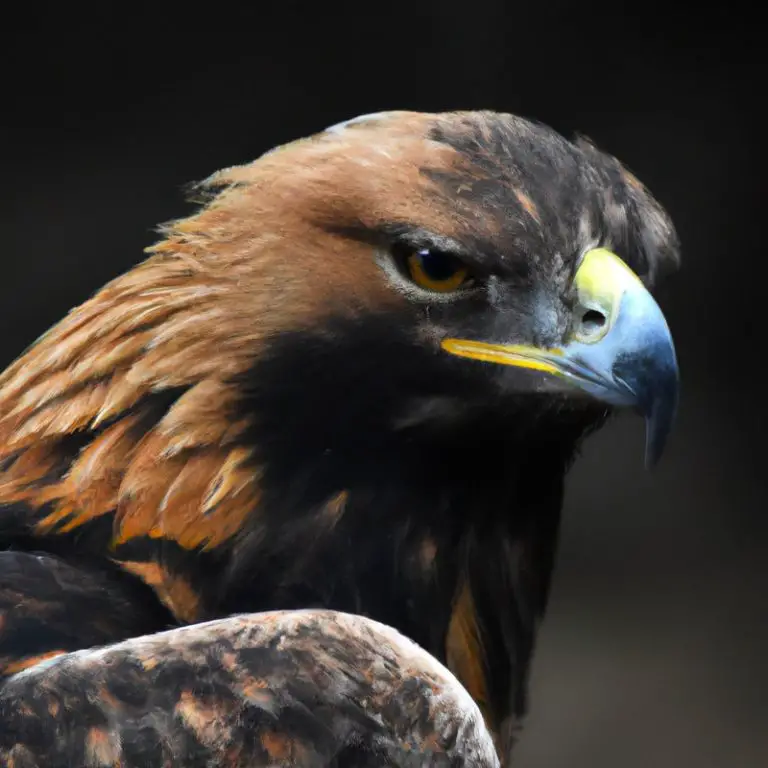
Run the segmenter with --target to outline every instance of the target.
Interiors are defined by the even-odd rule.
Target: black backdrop
[[[627,163],[667,206],[678,224],[684,248],[684,269],[659,294],[678,343],[684,389],[678,426],[662,465],[650,475],[641,469],[642,424],[625,418],[592,440],[572,477],[552,605],[535,664],[533,710],[519,753],[519,767],[755,766],[768,764],[768,602],[768,516],[763,443],[768,411],[763,393],[765,260],[759,107],[765,93],[757,19],[745,16],[731,3],[707,11],[648,5],[487,0],[336,5],[285,1],[232,8],[218,3],[168,10],[103,4],[88,12],[31,3],[18,19],[4,18],[8,63],[3,69],[4,192],[0,284],[0,363],[5,364],[75,303],[140,258],[156,224],[188,212],[180,187],[221,167],[249,160],[270,147],[354,115],[384,109],[494,108],[541,119],[569,135],[579,130]]]

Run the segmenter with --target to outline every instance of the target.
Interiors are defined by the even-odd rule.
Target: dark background
[[[766,95],[758,23],[730,3],[708,11],[649,5],[475,0],[461,4],[413,2],[371,5],[252,4],[237,11],[218,3],[177,9],[120,12],[106,3],[81,14],[68,5],[31,5],[4,25],[11,58],[3,70],[4,190],[0,284],[0,363],[5,364],[72,306],[141,257],[157,223],[188,213],[180,187],[226,165],[248,161],[271,147],[360,113],[396,108],[424,110],[491,108],[537,118],[570,135],[581,131],[624,161],[671,211],[683,240],[684,269],[658,293],[678,343],[684,390],[678,426],[662,464],[651,474],[642,469],[642,423],[624,418],[592,440],[572,476],[552,605],[536,659],[532,713],[518,753],[518,767],[559,766],[590,768],[763,766],[768,764],[768,524],[764,441],[768,412],[764,397],[765,195],[758,108]]]

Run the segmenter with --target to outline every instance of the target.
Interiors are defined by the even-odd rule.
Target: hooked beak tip
[[[677,414],[678,394],[679,383],[676,376],[674,381],[659,395],[653,399],[646,411],[645,419],[646,427],[645,465],[647,470],[652,470],[657,466],[665,450]]]

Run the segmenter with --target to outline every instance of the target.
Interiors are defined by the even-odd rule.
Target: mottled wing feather
[[[298,611],[248,615],[177,629],[99,649],[60,656],[9,678],[0,689],[0,761],[7,765],[53,768],[120,765],[124,768],[194,765],[223,766],[414,766],[496,767],[499,762],[477,706],[449,672],[416,645],[388,627],[363,618],[327,611]]]

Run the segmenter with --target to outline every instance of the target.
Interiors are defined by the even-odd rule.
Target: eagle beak
[[[604,249],[594,249],[585,254],[574,277],[576,303],[573,329],[567,342],[561,348],[543,349],[521,345],[494,344],[460,339],[445,339],[442,343],[443,350],[461,357],[539,371],[563,381],[567,387],[574,387],[603,402],[639,410],[646,419],[646,467],[652,467],[660,457],[673,423],[678,401],[679,374],[674,345],[669,328],[661,309],[637,276],[619,257]]]

